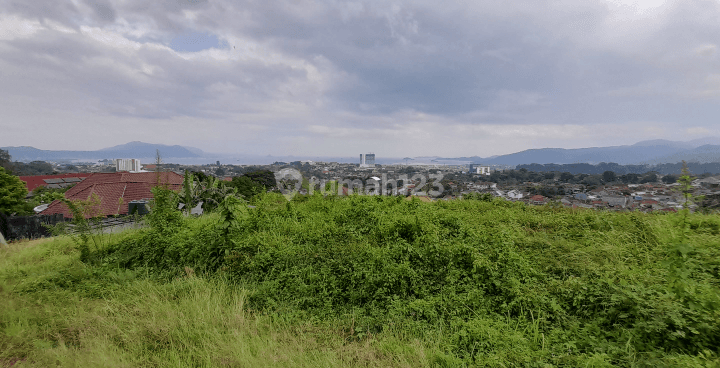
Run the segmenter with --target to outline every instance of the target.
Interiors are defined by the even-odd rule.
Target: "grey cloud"
[[[242,116],[266,116],[267,124],[275,124],[273,133],[282,134],[281,121],[298,112],[297,124],[322,124],[355,128],[391,126],[400,129],[407,123],[402,112],[419,112],[434,115],[441,124],[574,124],[583,125],[620,124],[636,121],[653,121],[711,127],[720,110],[720,79],[713,79],[720,69],[720,2],[699,0],[677,1],[655,19],[617,20],[608,2],[601,0],[587,2],[489,1],[462,2],[412,1],[197,1],[173,0],[160,2],[88,0],[75,6],[68,2],[15,2],[0,6],[0,14],[17,14],[24,18],[55,21],[77,31],[91,27],[117,32],[127,39],[145,44],[136,51],[78,34],[43,30],[30,37],[0,40],[0,63],[13,72],[0,77],[5,89],[0,96],[20,95],[49,104],[64,105],[107,116],[161,119],[192,117],[222,121],[231,126]],[[173,46],[172,41],[185,34],[200,34],[236,53],[226,59],[181,56],[157,45]],[[174,46],[176,50],[192,52],[200,49]],[[287,131],[303,131],[295,126]]]
[[[78,25],[75,20],[78,10],[76,6],[70,2],[62,1],[13,1],[4,6],[0,11],[12,14],[18,14],[30,19],[36,19],[42,22],[46,20],[52,20],[72,28],[77,29]]]
[[[536,41],[538,37],[547,39],[553,36],[539,25],[514,19],[495,18],[495,14],[476,13],[471,15],[456,13],[438,15],[430,8],[405,5],[390,17],[384,9],[373,9],[372,5],[366,5],[351,17],[341,15],[342,9],[329,6],[312,18],[301,17],[280,8],[266,9],[279,3],[266,3],[260,12],[260,22],[253,23],[249,30],[254,37],[269,39],[280,48],[301,57],[320,54],[355,77],[356,83],[340,85],[335,91],[334,101],[341,107],[362,110],[368,107],[370,112],[386,112],[409,108],[434,113],[461,113],[484,108],[500,89],[527,89],[539,91],[552,90],[562,71],[557,68],[565,49],[572,46],[567,42],[559,40],[550,45]],[[509,44],[515,49],[515,55],[501,53]]]
[[[116,13],[113,7],[109,1],[95,0],[86,0],[85,3],[91,7],[94,12],[95,16],[103,22],[111,22],[115,21],[116,17]]]
[[[96,44],[86,42],[81,35],[48,33],[42,37],[13,40],[6,43],[11,51],[0,54],[0,60],[24,68],[25,75],[5,76],[3,85],[14,87],[5,89],[5,93],[23,93],[30,97],[45,85],[51,85],[66,94],[76,96],[84,107],[103,114],[166,118],[177,116],[200,116],[217,115],[218,111],[229,111],[274,99],[279,87],[292,78],[305,78],[305,72],[280,65],[265,65],[259,61],[231,63],[199,59],[191,60],[180,59],[169,50],[146,47],[131,55]],[[223,83],[238,90],[238,101],[219,110],[211,103],[219,94],[208,87],[218,83]],[[153,75],[147,75],[141,71],[145,65],[155,69]],[[45,77],[48,73],[55,75],[54,80],[49,80]],[[208,105],[217,109],[208,110]],[[135,73],[126,70],[135,69]]]

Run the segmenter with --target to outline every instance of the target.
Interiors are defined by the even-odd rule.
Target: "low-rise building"
[[[94,173],[65,193],[65,197],[70,200],[90,200],[96,197],[100,202],[87,213],[84,217],[103,217],[115,215],[125,215],[129,213],[129,203],[133,201],[153,198],[152,187],[159,185],[164,185],[173,190],[179,191],[183,183],[183,176],[172,172],[152,173]],[[65,204],[56,200],[51,203],[46,209],[39,213],[43,215],[62,214],[67,218],[72,218],[73,214]]]

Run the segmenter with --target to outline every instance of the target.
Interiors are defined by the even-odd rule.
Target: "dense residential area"
[[[619,173],[607,170],[599,174],[587,174],[609,166],[585,164],[572,166],[577,173],[548,171],[549,168],[568,168],[561,165],[521,165],[520,169],[488,165],[464,164],[389,165],[307,161],[277,162],[270,165],[226,165],[219,163],[200,165],[187,165],[167,163],[142,164],[135,159],[117,159],[75,164],[44,162],[31,163],[39,175],[19,175],[27,188],[26,205],[19,215],[61,213],[70,216],[67,208],[58,211],[57,195],[76,200],[88,199],[91,190],[100,196],[107,215],[128,214],[130,201],[149,201],[152,197],[151,189],[154,173],[173,174],[172,182],[176,190],[181,190],[183,178],[188,171],[200,183],[212,176],[216,187],[236,188],[246,200],[258,191],[269,191],[283,189],[275,181],[274,174],[287,169],[298,171],[304,179],[296,194],[306,195],[317,191],[341,195],[360,194],[415,196],[427,201],[452,200],[477,195],[537,206],[544,205],[615,211],[674,212],[687,206],[694,211],[710,212],[716,210],[720,203],[720,177],[706,172],[699,176],[693,176],[690,188],[683,188],[678,179],[682,173],[682,165],[676,165],[679,169],[677,173],[661,174],[656,171],[641,173],[628,172],[627,167],[611,164]],[[28,164],[14,162],[5,154],[4,165],[10,173],[27,174]],[[686,194],[695,197],[695,201],[686,202]],[[127,190],[128,185],[137,187],[142,189]],[[82,186],[75,189],[70,188],[84,182]],[[526,167],[534,168],[541,171],[530,171]],[[381,192],[375,189],[383,187],[385,191]]]

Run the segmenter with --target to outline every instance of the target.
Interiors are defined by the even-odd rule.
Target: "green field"
[[[719,215],[619,213],[532,206],[496,200],[461,200],[426,203],[391,197],[299,197],[290,202],[280,195],[267,194],[253,200],[253,210],[231,200],[224,201],[218,212],[197,218],[185,217],[173,210],[173,199],[159,192],[157,205],[147,220],[149,227],[106,236],[66,237],[14,243],[0,253],[0,366],[216,367],[455,366],[530,367],[720,367],[720,219]]]

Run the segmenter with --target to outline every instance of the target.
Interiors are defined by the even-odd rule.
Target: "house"
[[[647,200],[642,200],[640,203],[640,207],[645,208],[649,208],[657,210],[660,209],[667,207],[655,200],[645,199]]]
[[[547,198],[541,195],[535,195],[530,198],[530,203],[537,205],[541,205],[547,202]]]
[[[509,199],[522,199],[523,197],[523,193],[517,190],[511,190],[506,193],[506,194]]]
[[[720,176],[715,176],[717,177],[710,177],[698,180],[697,181],[699,185],[705,188],[711,188],[715,189],[720,188]]]
[[[70,173],[68,174],[48,175],[20,176],[19,178],[26,183],[26,187],[29,192],[33,191],[36,187],[44,186],[57,189],[66,187],[77,183],[92,175],[92,173]]]
[[[607,202],[608,206],[623,208],[626,206],[627,202],[627,198],[623,196],[604,196],[602,201]]]
[[[477,182],[479,183],[475,183],[473,187],[476,189],[480,190],[487,189],[496,189],[497,185],[496,183],[490,182]]]
[[[588,195],[584,193],[578,193],[576,194],[575,195],[575,199],[582,200],[588,200]]]
[[[99,206],[92,213],[86,214],[86,217],[101,216],[123,215],[128,214],[128,205],[130,201],[149,199],[153,197],[151,190],[159,182],[172,190],[178,191],[182,188],[183,176],[172,172],[150,173],[132,173],[123,172],[119,173],[94,173],[67,191],[64,196],[70,200],[90,200],[96,195],[100,201]],[[40,214],[45,215],[62,214],[67,218],[72,218],[72,214],[67,206],[61,202],[56,200],[49,205],[47,209],[43,210]]]

